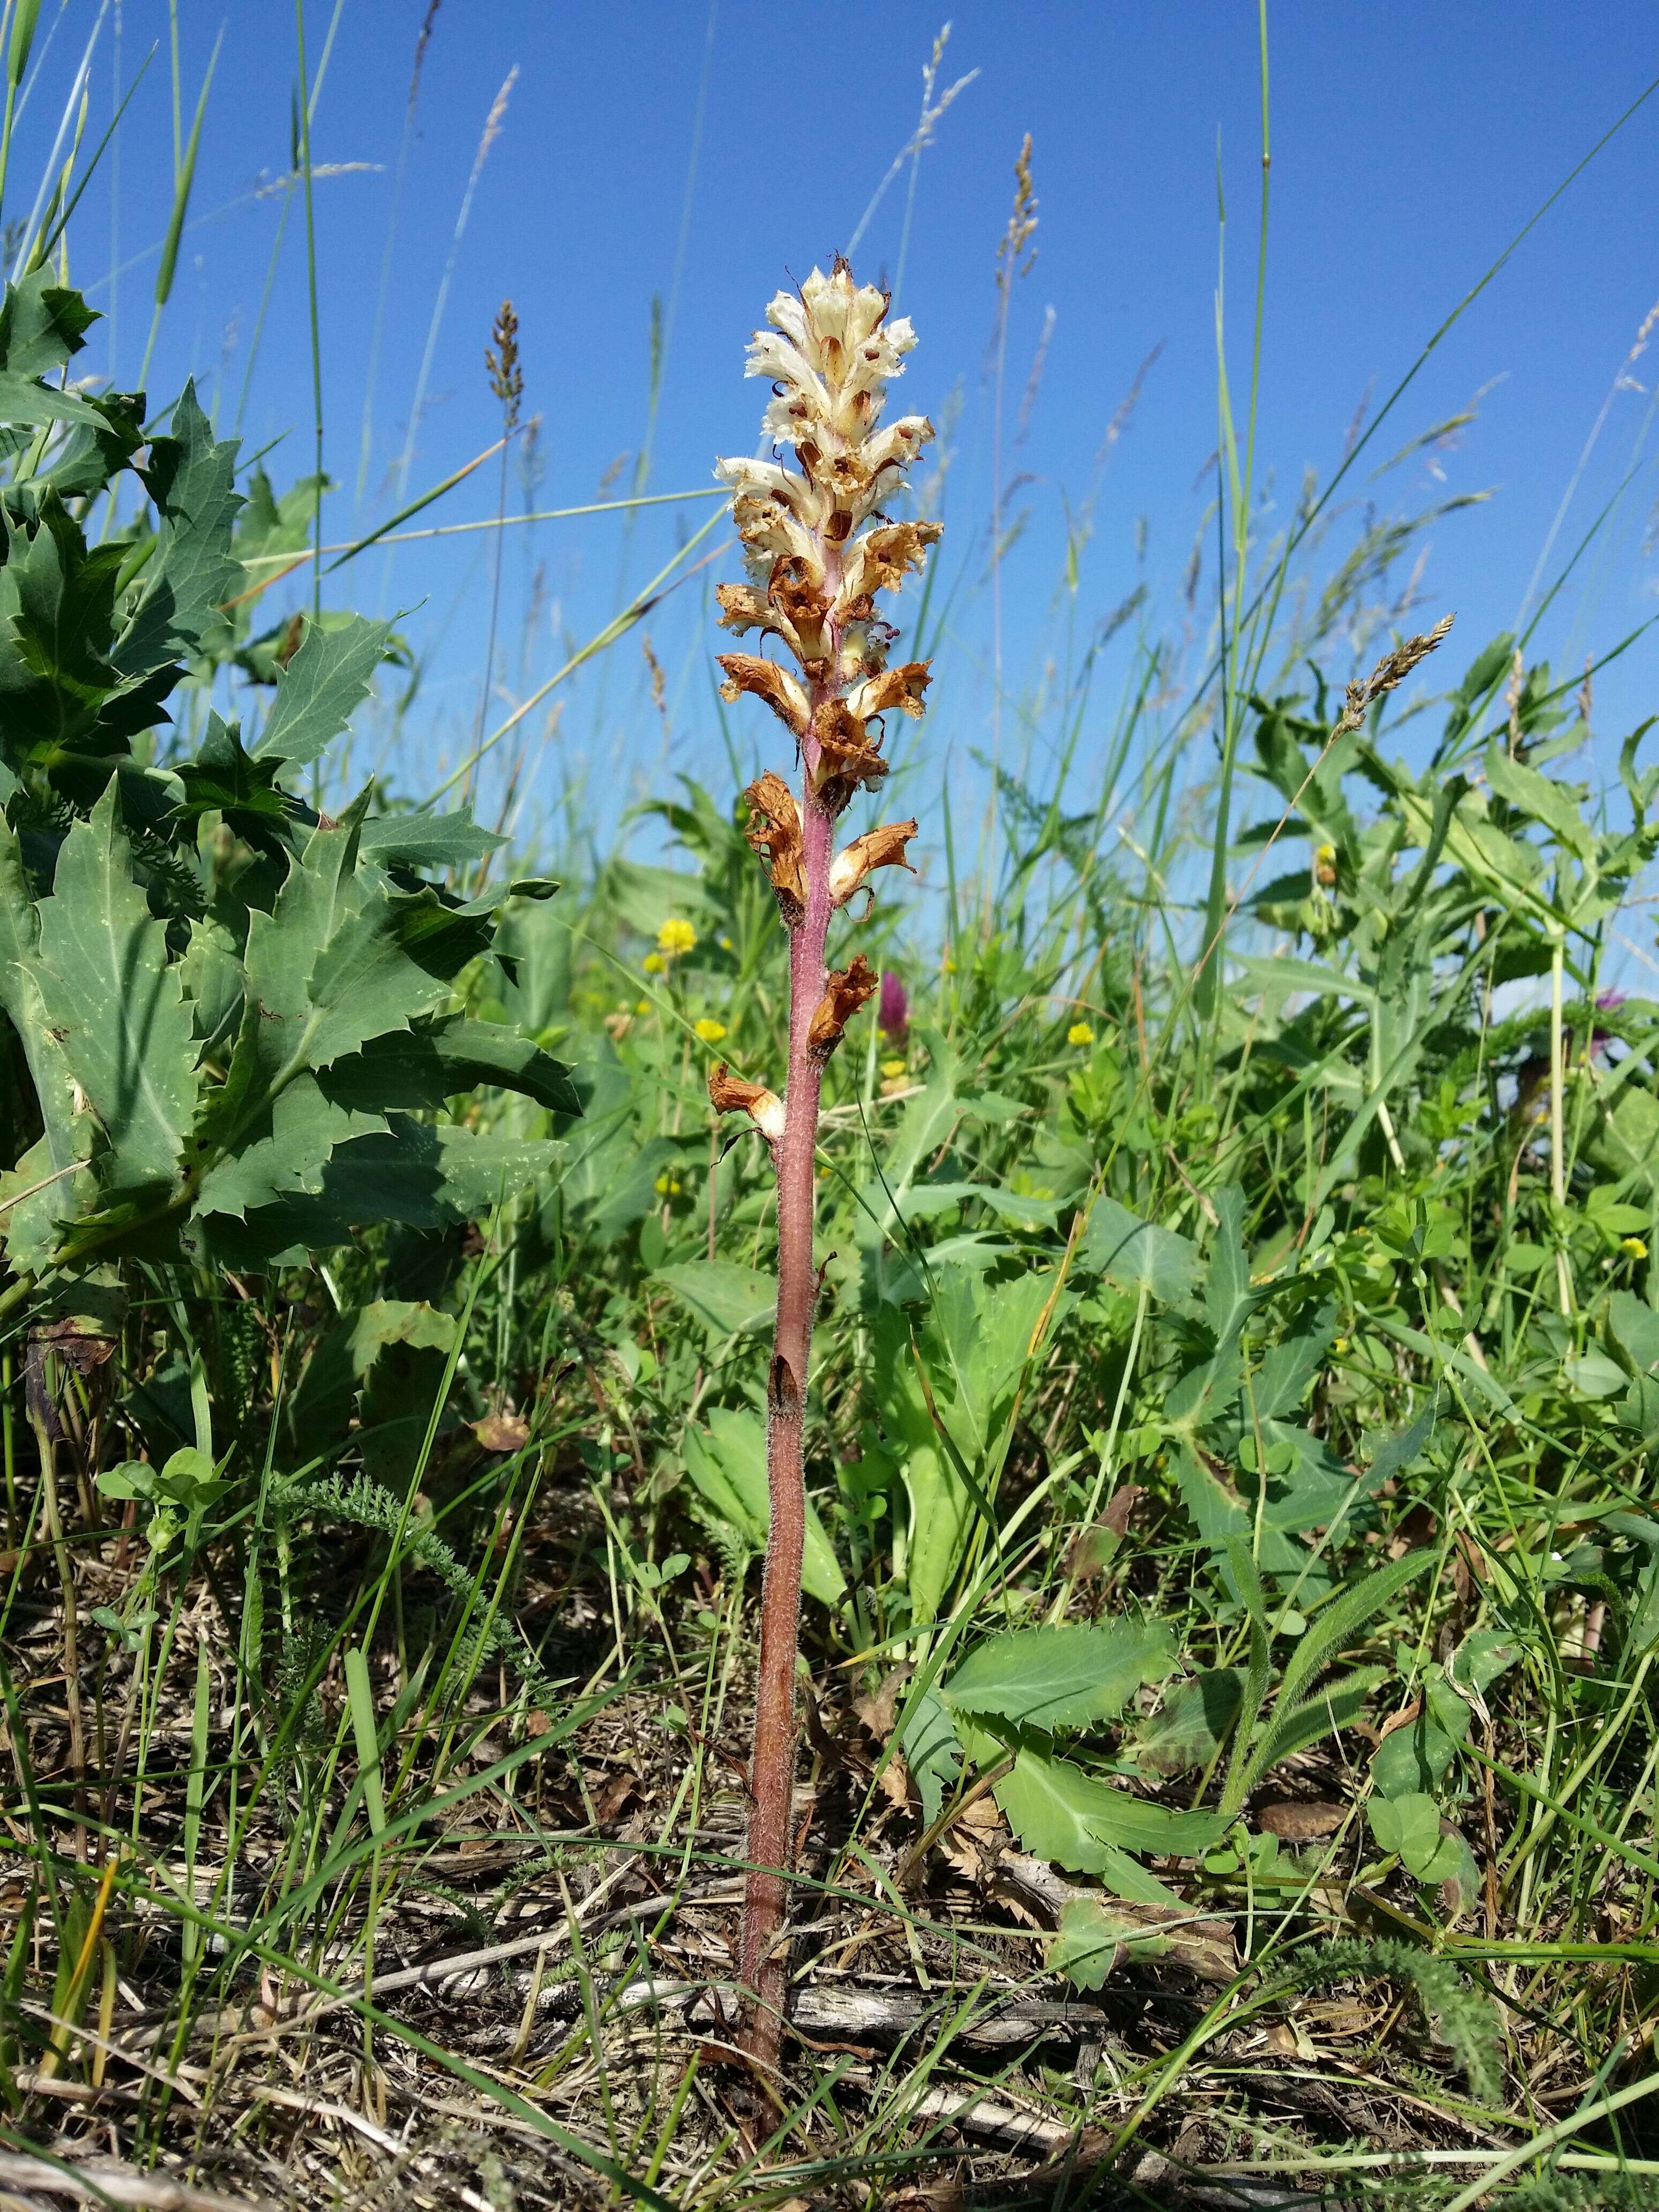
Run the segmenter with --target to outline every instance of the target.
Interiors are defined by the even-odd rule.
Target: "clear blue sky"
[[[648,489],[702,488],[716,453],[753,449],[762,393],[740,378],[743,343],[773,289],[843,245],[916,122],[921,71],[945,2],[672,0],[441,0],[405,138],[410,75],[426,0],[343,0],[314,112],[315,213],[331,539],[391,510],[424,349],[432,351],[408,479],[415,493],[481,450],[495,434],[481,358],[493,310],[508,295],[520,313],[528,408],[542,416],[544,469],[534,504],[557,507],[629,488],[647,426],[650,301],[662,301],[665,346]],[[1200,474],[1215,443],[1218,147],[1226,198],[1229,330],[1234,377],[1246,376],[1260,175],[1256,14],[1246,0],[960,0],[941,81],[975,71],[921,161],[900,305],[919,328],[904,401],[957,419],[946,508],[949,575],[965,575],[941,652],[935,749],[989,744],[990,602],[982,578],[990,501],[994,257],[1023,133],[1034,134],[1039,254],[1012,302],[1005,433],[1009,515],[1029,518],[1004,569],[1005,687],[1029,698],[1072,611],[1081,633],[1145,577],[1150,623],[1180,628],[1182,581],[1209,493]],[[1650,5],[1271,0],[1273,185],[1257,471],[1282,516],[1308,468],[1328,476],[1361,398],[1379,404],[1458,299],[1659,69],[1659,27]],[[1613,389],[1659,285],[1657,94],[1571,188],[1439,348],[1350,481],[1357,498],[1407,511],[1477,489],[1492,498],[1429,532],[1414,624],[1455,608],[1462,658],[1514,619],[1598,416],[1607,415],[1555,549],[1564,555],[1634,461],[1618,520],[1550,617],[1540,641],[1563,670],[1659,611],[1659,561],[1645,549],[1659,483],[1642,453],[1659,340]],[[234,417],[283,213],[296,60],[294,9],[281,0],[181,1],[183,128],[223,24],[183,254],[149,380],[161,398],[194,368],[226,428]],[[73,274],[109,316],[83,361],[130,382],[143,353],[173,177],[173,92],[162,0],[46,0],[40,43],[52,37],[25,117],[7,214],[23,213],[85,42],[96,28],[88,145],[152,44],[155,55],[75,226]],[[708,510],[686,507],[516,531],[507,538],[495,720],[599,625]],[[404,744],[410,778],[465,750],[477,713],[490,587],[487,532],[346,570],[357,604],[400,608],[428,674]],[[572,690],[563,725],[535,769],[542,805],[580,778],[602,821],[659,778],[664,738],[635,635]],[[303,208],[291,200],[242,426],[280,483],[310,468],[312,405]],[[729,785],[710,689],[702,592],[729,556],[651,620],[668,680],[671,764]],[[1607,739],[1659,704],[1659,629],[1601,681],[1596,720]],[[1162,348],[1103,471],[1074,601],[1061,590],[1066,508],[1085,501],[1108,425],[1152,349]],[[858,255],[861,271],[896,274],[908,171],[879,206]],[[1477,400],[1476,420],[1376,482],[1370,465]],[[459,247],[453,243],[487,113],[516,70]],[[495,482],[483,470],[425,520],[490,515]],[[306,0],[313,76],[336,18],[333,0]],[[1134,644],[1127,632],[1098,698],[1103,731]],[[1018,422],[1048,311],[1053,327],[1022,442]],[[372,392],[367,389],[393,209],[397,224]],[[526,644],[526,603],[537,563],[544,574]],[[1212,604],[1207,555],[1196,640]]]

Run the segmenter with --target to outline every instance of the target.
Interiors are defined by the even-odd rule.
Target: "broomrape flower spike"
[[[908,319],[889,320],[889,295],[857,285],[841,257],[827,276],[816,268],[796,293],[779,292],[750,344],[746,372],[772,385],[763,429],[796,464],[738,458],[720,461],[747,562],[747,581],[718,586],[721,627],[763,649],[722,654],[724,697],[757,696],[788,730],[801,775],[799,791],[769,769],[747,790],[747,840],[764,861],[790,943],[789,1056],[786,1097],[716,1066],[708,1081],[715,1111],[744,1113],[769,1139],[778,1176],[778,1303],[769,1392],[769,1534],[764,1577],[751,1780],[752,1800],[741,1960],[747,2002],[743,2045],[763,2073],[775,2074],[781,2043],[795,1741],[794,1692],[805,1515],[803,1433],[817,1280],[814,1249],[814,1165],[822,1073],[852,1017],[878,990],[878,979],[861,954],[832,972],[825,951],[830,921],[880,866],[906,866],[915,820],[869,830],[835,852],[835,823],[857,792],[885,777],[885,715],[921,716],[930,672],[926,662],[889,663],[897,633],[877,611],[876,599],[922,568],[941,526],[890,518],[908,465],[934,433],[921,415],[883,422],[886,389],[915,343]]]

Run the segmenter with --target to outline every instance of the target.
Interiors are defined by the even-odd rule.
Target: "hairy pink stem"
[[[784,1134],[778,1146],[778,1300],[769,1393],[769,1529],[763,1587],[759,1668],[750,1772],[751,1807],[741,1946],[741,1979],[753,1998],[744,2035],[744,2049],[764,2069],[775,2072],[779,2061],[787,1960],[783,1936],[793,1855],[792,1814],[795,1760],[794,1692],[805,1516],[804,1431],[811,1338],[817,1291],[814,1248],[815,1162],[822,1069],[807,1041],[811,1023],[824,992],[833,822],[811,790],[812,741],[809,738],[802,825],[807,896],[805,917],[791,938],[789,1059]]]

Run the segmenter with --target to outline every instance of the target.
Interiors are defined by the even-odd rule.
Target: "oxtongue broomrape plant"
[[[805,1506],[803,1445],[810,1342],[820,1281],[814,1253],[814,1171],[822,1075],[851,1018],[878,987],[862,954],[831,970],[826,950],[831,920],[880,866],[905,866],[915,820],[877,827],[836,850],[836,823],[857,793],[885,777],[882,717],[893,709],[919,718],[930,675],[927,663],[888,664],[896,632],[876,613],[877,593],[898,589],[942,532],[937,523],[888,520],[880,512],[933,429],[917,415],[880,424],[886,386],[915,342],[908,319],[888,321],[889,295],[858,286],[840,258],[827,277],[816,269],[795,295],[780,291],[750,347],[746,373],[773,382],[763,428],[776,442],[793,446],[798,468],[750,459],[723,460],[750,580],[718,587],[723,628],[780,646],[780,658],[744,651],[721,655],[728,700],[747,692],[764,701],[795,738],[801,793],[769,769],[748,789],[749,841],[765,860],[790,944],[790,1042],[785,1096],[716,1066],[708,1087],[717,1111],[744,1113],[769,1141],[778,1181],[778,1304],[769,1386],[769,1534],[764,1571],[741,1967],[747,2002],[744,2047],[760,2068],[775,2070],[781,2045],[795,1735],[794,1698]]]

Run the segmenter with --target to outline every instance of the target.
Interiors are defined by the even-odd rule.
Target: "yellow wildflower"
[[[635,1012],[639,1015],[646,1015],[652,1012],[652,1002],[647,999],[641,999],[636,1003]]]
[[[644,972],[650,975],[658,975],[665,972],[666,963],[662,953],[654,951],[646,956],[642,963]]]
[[[682,1186],[680,1180],[665,1171],[655,1180],[654,1188],[658,1194],[667,1198],[681,1194]]]
[[[907,1072],[907,1062],[899,1057],[884,1060],[880,1064],[880,1072],[883,1077],[889,1080],[896,1080],[902,1077]]]
[[[726,1025],[716,1018],[706,1016],[697,1019],[694,1024],[695,1033],[701,1041],[710,1045],[718,1044],[727,1034]]]
[[[1620,1240],[1620,1250],[1632,1259],[1644,1260],[1649,1256],[1647,1245],[1640,1237],[1628,1236]]]
[[[659,932],[658,951],[665,957],[670,958],[690,953],[698,943],[695,928],[688,920],[681,917],[671,917],[664,922]]]
[[[1085,1048],[1094,1042],[1094,1033],[1091,1025],[1086,1021],[1077,1021],[1069,1027],[1066,1033],[1066,1043],[1074,1048]]]

